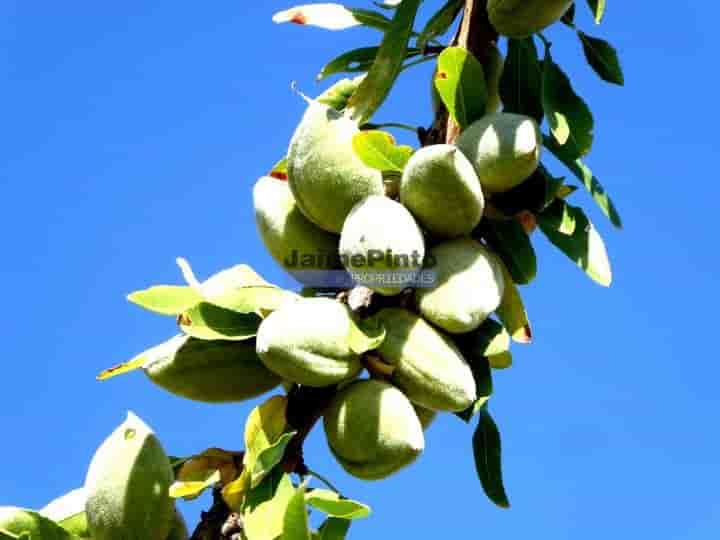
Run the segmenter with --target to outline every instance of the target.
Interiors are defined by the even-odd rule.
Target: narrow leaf
[[[592,11],[596,24],[600,24],[603,18],[605,12],[606,6],[606,0],[587,0],[589,6]]]
[[[538,216],[538,220],[543,222],[546,227],[566,235],[571,235],[575,232],[577,224],[574,213],[570,211],[570,206],[566,204],[563,200],[558,199]]]
[[[608,42],[604,40],[590,36],[579,30],[578,35],[581,41],[584,53],[588,63],[601,78],[607,82],[622,86],[624,85],[624,75],[616,49]]]
[[[434,84],[444,104],[453,120],[463,129],[485,115],[487,102],[487,90],[482,66],[472,53],[461,47],[451,47],[444,50],[438,58],[438,65],[435,75]]]
[[[529,344],[532,340],[532,331],[525,307],[519,291],[517,287],[513,282],[512,277],[503,263],[503,271],[505,280],[505,289],[501,304],[496,311],[498,317],[510,334],[514,341],[525,344]]]
[[[201,302],[203,298],[197,290],[187,286],[172,286],[162,285],[152,287],[148,289],[134,292],[127,296],[129,301],[143,308],[160,314],[167,315],[176,316],[191,308]]]
[[[351,115],[361,124],[367,121],[383,103],[390,92],[402,68],[405,58],[412,29],[421,0],[404,0],[395,13],[390,27],[386,32],[375,60],[367,75],[355,93],[350,99],[348,108],[352,111]]]
[[[205,477],[194,480],[175,481],[170,487],[168,495],[172,498],[182,498],[186,500],[192,500],[198,497],[207,489],[220,482],[220,473],[217,469],[213,471],[209,471]]]
[[[306,494],[306,502],[311,506],[330,516],[352,520],[357,519],[365,518],[369,516],[371,512],[368,506],[356,501],[341,498],[340,495],[332,491],[321,489],[314,489]]]
[[[542,98],[542,69],[538,56],[538,52],[532,37],[522,39],[509,39],[507,55],[500,83],[500,92],[501,100],[504,106],[504,112],[522,114],[535,118],[540,124],[544,116]]]
[[[377,130],[359,131],[353,138],[352,145],[356,155],[369,167],[385,172],[397,172],[401,173],[413,153],[412,147],[403,145],[398,145],[392,135],[386,132]]]
[[[392,22],[383,14],[373,10],[362,9],[358,8],[348,8],[354,17],[361,25],[379,30],[385,33],[391,26]]]
[[[622,228],[622,221],[618,213],[614,204],[605,190],[598,180],[593,174],[590,168],[579,158],[575,158],[568,152],[566,147],[561,146],[551,137],[543,135],[543,145],[564,164],[580,179],[585,187],[590,193],[592,197],[606,216],[610,219],[611,223],[618,228]]]
[[[480,417],[478,425],[473,437],[473,447],[476,469],[483,488],[489,499],[501,508],[509,508],[510,504],[503,484],[501,458],[501,440],[498,428],[487,409],[483,408],[480,412]]]
[[[593,142],[594,119],[587,105],[574,91],[568,77],[553,60],[548,46],[547,48],[543,66],[543,107],[553,136],[560,145],[567,147],[566,152],[570,153],[576,158],[584,156],[591,150]]]
[[[465,4],[464,0],[448,0],[445,5],[432,16],[428,21],[417,40],[417,47],[422,51],[430,40],[438,36],[445,34],[459,14]]]
[[[569,205],[564,202],[559,202],[567,207],[566,211],[570,213],[575,222],[575,229],[571,235],[563,234],[552,220],[540,219],[539,224],[542,231],[550,241],[564,253],[583,270],[587,273],[589,277],[602,286],[610,286],[612,279],[612,272],[604,242],[595,228],[580,208]]]
[[[379,47],[365,47],[351,50],[344,53],[329,61],[320,71],[316,78],[319,81],[338,73],[344,73],[365,72],[369,70],[373,63],[378,53]]]
[[[170,357],[176,353],[187,340],[187,336],[175,336],[169,340],[151,348],[138,355],[127,362],[115,366],[103,371],[97,376],[97,380],[103,381],[141,368],[151,363]]]

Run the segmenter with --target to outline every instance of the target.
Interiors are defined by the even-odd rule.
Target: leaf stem
[[[416,133],[418,128],[410,125],[399,123],[394,123],[367,123],[362,125],[360,129],[363,130],[371,130],[385,128],[394,128],[406,130],[411,132]]]
[[[308,476],[310,476],[318,480],[324,484],[333,491],[339,495],[341,495],[341,492],[328,480],[320,474],[308,468],[306,471]]]

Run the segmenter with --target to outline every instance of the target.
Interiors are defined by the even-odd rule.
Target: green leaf
[[[561,16],[561,21],[565,24],[571,27],[574,27],[574,24],[576,12],[576,6],[574,2],[562,17]]]
[[[522,114],[535,118],[540,124],[544,116],[542,98],[542,83],[543,75],[536,47],[532,37],[522,39],[508,39],[508,49],[500,84],[500,95],[504,108],[504,112]]]
[[[127,296],[129,301],[143,308],[160,314],[167,315],[176,316],[191,308],[201,302],[203,299],[202,295],[196,290],[187,286],[174,286],[163,285],[152,287],[148,289],[134,292]]]
[[[169,358],[175,355],[182,346],[186,342],[187,338],[183,336],[175,336],[169,340],[158,345],[150,348],[124,363],[112,367],[103,371],[97,376],[97,380],[102,381],[140,369],[149,364],[164,358]]]
[[[379,30],[385,32],[392,27],[392,21],[383,14],[373,10],[354,8],[348,8],[355,18],[361,25]]]
[[[403,145],[397,145],[393,136],[387,132],[376,130],[369,130],[365,131],[361,131],[354,135],[352,145],[356,155],[361,159],[366,166],[385,172],[389,172],[393,171],[401,173],[413,153],[412,147]]]
[[[463,342],[463,351],[467,352],[474,358],[488,357],[500,354],[508,351],[510,347],[510,337],[507,331],[503,325],[492,319],[487,318],[479,328],[467,334],[460,336]]]
[[[344,540],[346,537],[352,522],[349,520],[331,517],[326,520],[321,526],[319,531],[318,540]]]
[[[198,339],[209,340],[220,340],[243,341],[251,338],[256,335],[262,319],[257,314],[243,314],[203,302],[179,316],[178,321],[180,327],[184,334]]]
[[[564,234],[556,228],[557,224],[551,220],[545,219],[541,216],[538,222],[542,231],[548,239],[582,269],[586,272],[591,279],[604,286],[610,286],[612,279],[612,272],[605,245],[600,235],[581,209],[570,205],[564,202],[559,202],[567,207],[565,211],[571,215],[575,222],[575,230],[571,235]]]
[[[553,135],[557,142],[576,158],[586,155],[592,149],[593,139],[594,119],[589,109],[585,103],[574,91],[568,77],[557,64],[553,61],[549,47],[547,47],[543,66],[543,107]]]
[[[475,355],[467,342],[461,339],[457,343],[467,360],[472,371],[476,386],[477,398],[473,404],[468,409],[454,414],[467,422],[483,408],[493,393],[493,384],[492,375],[489,362],[485,356]]]
[[[390,27],[386,32],[375,60],[367,75],[349,101],[348,108],[352,111],[351,115],[361,124],[366,122],[373,115],[386,99],[402,69],[405,58],[412,29],[421,0],[404,0],[395,13]]]
[[[445,5],[430,18],[417,40],[416,45],[422,51],[430,40],[446,33],[463,8],[464,4],[464,0],[448,0]]]
[[[532,331],[526,310],[518,288],[513,282],[512,278],[507,268],[502,264],[505,286],[503,297],[500,305],[496,311],[497,315],[504,326],[510,334],[513,340],[519,343],[528,344],[532,341]]]
[[[251,475],[251,487],[254,488],[282,461],[286,449],[291,440],[297,433],[296,430],[291,432],[283,433],[272,445],[260,452],[256,459]]]
[[[570,206],[563,201],[558,199],[538,216],[538,222],[542,221],[546,227],[565,235],[570,235],[574,234],[577,224],[574,213],[570,211]]]
[[[278,482],[269,477],[259,486],[247,494],[247,499],[252,502],[248,504],[247,511],[243,513],[244,533],[253,540],[276,540],[282,535],[283,540],[287,537],[283,536],[285,517],[290,501],[295,496],[295,490],[288,474],[283,474]]]
[[[590,168],[580,159],[576,159],[568,152],[566,147],[561,146],[551,137],[544,135],[543,140],[544,146],[572,171],[575,176],[581,180],[586,189],[590,192],[592,197],[606,216],[610,219],[611,223],[618,228],[622,228],[622,221],[618,213],[614,204],[605,190],[598,180],[593,174]]]
[[[301,484],[295,491],[288,503],[284,518],[284,523],[282,540],[311,540],[311,535],[305,499],[305,485]]]
[[[199,286],[206,302],[225,309],[240,313],[256,313],[260,315],[273,311],[286,302],[297,298],[296,294],[279,288],[267,282],[248,265],[237,265],[214,274]]]
[[[320,71],[316,78],[319,82],[329,76],[339,73],[365,72],[369,70],[377,55],[379,47],[365,47],[351,50],[340,55],[329,61]]]
[[[250,472],[250,487],[255,487],[279,461],[287,445],[294,434],[286,432],[288,426],[286,417],[287,403],[287,397],[278,395],[270,398],[251,412],[246,422],[244,437],[246,450],[244,461],[245,470]]]
[[[374,350],[380,347],[384,341],[386,336],[386,330],[380,321],[374,321],[370,319],[366,319],[353,324],[351,328],[350,343],[350,347],[356,354],[361,355],[369,351]]]
[[[606,6],[606,0],[587,0],[589,6],[593,14],[596,24],[600,24],[603,18],[605,12]]]
[[[473,437],[473,447],[476,469],[483,488],[489,499],[501,508],[509,508],[510,504],[503,485],[501,459],[501,440],[499,431],[487,408],[483,408],[480,412],[479,422]]]
[[[212,470],[199,471],[195,478],[183,480],[177,480],[170,486],[169,495],[172,498],[182,498],[186,500],[193,500],[200,496],[204,491],[220,482],[221,478],[220,471],[216,469]]]
[[[518,284],[529,284],[537,275],[537,264],[536,255],[529,237],[520,223],[514,219],[501,221],[488,219],[483,222],[480,230],[483,237],[491,248],[502,260],[510,272],[513,281]]]
[[[340,495],[332,491],[321,489],[313,489],[306,494],[306,502],[311,506],[330,516],[351,520],[365,518],[369,516],[371,512],[370,508],[366,505],[352,500],[341,498]]]
[[[511,367],[513,362],[512,355],[509,351],[506,351],[501,353],[493,355],[488,357],[488,361],[492,369],[502,370]]]
[[[616,49],[608,42],[604,40],[590,36],[579,30],[578,35],[581,41],[584,53],[588,63],[601,78],[607,82],[622,86],[624,85],[624,75]]]
[[[487,97],[487,90],[482,66],[472,53],[461,47],[449,47],[442,52],[438,58],[438,66],[434,77],[434,84],[444,104],[453,120],[463,129],[482,117],[486,113]]]

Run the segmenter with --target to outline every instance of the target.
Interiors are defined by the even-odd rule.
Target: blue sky
[[[338,33],[272,24],[271,13],[291,5],[280,1],[250,2],[219,0],[206,4],[171,1],[105,3],[4,0],[0,5],[0,227],[4,244],[0,271],[6,302],[0,318],[5,335],[0,417],[4,432],[0,455],[0,503],[36,507],[81,484],[95,446],[133,409],[157,430],[169,452],[183,456],[213,445],[239,449],[244,418],[255,403],[215,406],[191,403],[162,392],[137,373],[104,383],[94,381],[97,372],[173,335],[173,321],[145,313],[124,300],[125,293],[156,283],[180,283],[174,257],[187,256],[201,277],[240,262],[249,263],[273,282],[291,284],[265,252],[254,229],[250,187],[283,153],[304,105],[289,89],[292,79],[309,95],[320,91],[312,78],[326,60],[349,48],[373,44],[376,33],[359,29]],[[565,27],[550,30],[556,56],[596,114],[596,144],[589,162],[615,199],[626,223],[624,232],[614,231],[582,191],[575,195],[603,234],[614,263],[615,283],[609,291],[595,285],[538,235],[539,278],[524,292],[537,338],[531,347],[515,347],[515,367],[497,375],[493,411],[503,433],[505,476],[513,508],[503,512],[486,501],[475,475],[470,444],[472,429],[451,416],[442,418],[427,433],[427,450],[417,464],[380,484],[352,480],[331,460],[320,429],[310,439],[306,453],[313,468],[329,476],[347,494],[372,504],[375,515],[354,527],[351,538],[524,537],[706,539],[720,530],[720,438],[717,427],[719,369],[714,340],[718,282],[716,161],[717,157],[716,62],[719,7],[709,2],[691,2],[669,9],[645,3],[610,0],[605,23],[597,29],[580,2],[580,25],[591,34],[609,38],[620,50],[628,82],[624,90],[601,83],[584,63],[574,36]],[[429,122],[429,64],[406,74],[376,120],[422,124]],[[206,501],[182,507],[193,520]],[[439,0],[427,0],[424,17]]]

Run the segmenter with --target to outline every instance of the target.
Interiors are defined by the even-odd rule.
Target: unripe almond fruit
[[[295,302],[287,304],[272,313],[261,323],[257,337],[257,353],[266,367],[287,381],[313,387],[320,387],[332,385],[356,377],[363,368],[359,357],[351,348],[351,338],[354,324],[347,306],[329,298],[304,298]]]
[[[400,200],[410,211],[424,229],[439,237],[451,238],[468,234],[480,223],[484,208],[484,198],[478,178],[473,166],[463,154],[453,145],[439,144],[424,147],[417,151],[409,160],[403,172],[400,188]]]
[[[387,477],[413,462],[424,449],[424,439],[422,426],[411,403],[399,389],[386,382],[377,380],[362,380],[350,384],[338,393],[324,414],[324,428],[330,448],[344,469],[352,475],[362,479],[375,480]]]
[[[480,243],[470,238],[461,238],[436,245],[430,250],[429,255],[436,264],[430,269],[435,273],[435,284],[429,287],[415,289],[416,301],[421,313],[425,319],[448,332],[456,334],[469,332],[479,327],[500,304],[504,290],[504,280],[501,266],[496,256]]]
[[[538,124],[532,117],[509,113],[494,113],[486,116],[476,121],[463,131],[457,141],[457,145],[473,165],[486,195],[506,191],[518,185],[528,178],[537,168],[541,154],[542,140]]]
[[[571,6],[573,0],[488,0],[487,8],[490,20],[494,28],[502,35],[514,38],[523,38],[542,30],[559,20]]]
[[[288,181],[298,206],[305,216],[316,225],[329,232],[340,233],[345,219],[354,205],[367,196],[384,194],[384,185],[381,173],[366,166],[356,155],[352,146],[352,139],[359,129],[356,121],[317,101],[311,101],[290,143],[288,157]]]
[[[167,456],[154,432],[141,420],[130,412],[126,421],[117,428],[102,444],[95,453],[88,470],[85,487],[87,493],[86,512],[91,535],[94,540],[166,540],[171,530],[174,518],[174,502],[169,496],[169,488],[173,480],[173,473]]]

